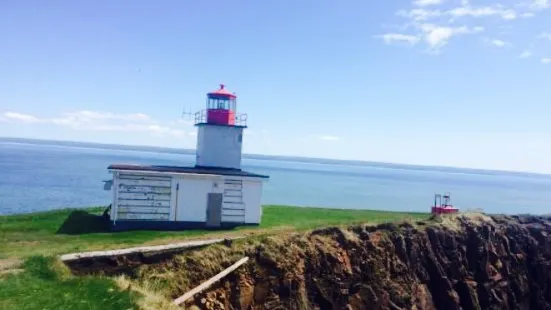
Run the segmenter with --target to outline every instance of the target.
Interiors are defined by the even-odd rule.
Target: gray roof
[[[240,169],[235,169],[212,167],[201,167],[197,166],[191,167],[171,166],[155,165],[137,165],[117,164],[113,164],[108,166],[108,170],[137,171],[169,172],[178,173],[205,174],[221,175],[228,176],[238,176],[258,178],[269,178],[269,176],[252,173],[244,171]]]

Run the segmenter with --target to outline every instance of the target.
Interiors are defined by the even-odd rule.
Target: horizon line
[[[429,165],[385,162],[379,161],[359,160],[316,157],[311,157],[296,155],[279,155],[252,153],[243,153],[243,157],[250,159],[265,160],[274,159],[286,161],[317,163],[320,164],[343,163],[351,166],[368,165],[394,169],[435,170],[448,170],[445,172],[463,172],[467,171],[480,174],[487,174],[504,173],[516,175],[547,177],[551,177],[550,173],[527,171],[510,170],[475,168],[467,167]],[[70,140],[62,140],[35,138],[12,137],[0,136],[0,141],[18,141],[35,142],[41,143],[82,144],[79,146],[95,146],[99,148],[110,149],[125,150],[144,151],[148,149],[151,151],[156,150],[164,153],[181,154],[189,155],[195,153],[196,149],[159,146],[107,143]]]

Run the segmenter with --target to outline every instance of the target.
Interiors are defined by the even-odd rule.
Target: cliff
[[[298,233],[252,239],[177,255],[172,258],[139,267],[131,276],[140,285],[156,288],[169,299],[177,297],[230,265],[244,255],[248,255],[252,260],[206,292],[196,296],[186,307],[205,309],[449,309],[551,309],[551,222],[549,218],[525,216],[521,217],[491,216],[473,214],[448,217],[434,221],[324,229],[306,233]]]

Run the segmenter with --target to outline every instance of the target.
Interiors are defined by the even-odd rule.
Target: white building
[[[113,196],[110,213],[113,230],[142,229],[179,229],[203,227],[228,227],[247,224],[258,225],[262,217],[261,198],[263,181],[269,177],[241,170],[243,131],[246,127],[246,114],[236,114],[236,96],[226,91],[222,84],[220,89],[207,94],[207,109],[195,114],[195,123],[198,128],[196,158],[196,165],[192,167],[167,166],[127,165],[112,164],[108,168],[113,177],[106,189],[112,190]]]

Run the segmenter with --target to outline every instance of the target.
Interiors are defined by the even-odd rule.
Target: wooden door
[[[207,227],[220,227],[221,223],[221,216],[223,197],[223,193],[208,193],[207,204],[207,221],[206,223]]]

